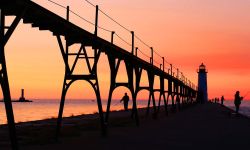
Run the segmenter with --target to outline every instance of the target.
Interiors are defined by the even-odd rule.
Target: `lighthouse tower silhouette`
[[[207,73],[206,66],[202,63],[199,67],[198,72],[197,70],[198,74],[198,101],[201,101],[199,102],[204,103],[208,101],[207,86]]]

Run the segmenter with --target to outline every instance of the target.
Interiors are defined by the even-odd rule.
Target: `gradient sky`
[[[145,0],[124,1],[114,0],[92,0],[91,2],[99,5],[99,7],[129,29],[132,30],[147,43],[170,62],[177,67],[190,79],[197,84],[197,74],[196,70],[202,62],[207,66],[208,72],[208,93],[210,98],[223,96],[224,94],[226,99],[232,99],[236,90],[240,90],[242,95],[250,91],[250,28],[250,0],[157,0],[144,2]],[[58,99],[60,98],[64,74],[64,65],[56,39],[50,31],[39,31],[38,28],[31,28],[31,25],[25,25],[21,22],[6,46],[6,53],[8,70],[12,97],[19,98],[21,88],[26,89],[26,98],[32,99],[35,98]],[[90,21],[94,22],[95,9],[83,0],[53,0],[65,6],[69,4],[71,9]],[[74,84],[69,91],[68,98],[94,98],[94,93],[90,86],[85,82],[81,81]],[[108,66],[106,56],[102,55],[100,60],[102,63],[98,67],[103,98],[107,99],[109,81]],[[114,30],[120,35],[128,41],[132,40],[130,34],[107,19],[104,15],[100,14],[100,20],[99,25],[108,29]],[[53,11],[65,18],[65,10],[45,0],[33,0]],[[94,27],[76,17],[71,14],[69,20],[89,31],[93,32]],[[111,34],[100,30],[98,34],[109,41]],[[139,46],[145,53],[150,54],[150,50],[137,41],[135,46]],[[115,43],[126,49],[130,50],[130,47],[115,38]],[[115,90],[114,98],[120,98],[122,94],[118,91],[127,89],[122,88]],[[122,66],[119,77],[119,81],[124,78],[123,73],[125,71]],[[147,98],[145,90],[139,97],[142,98]],[[160,58],[156,57],[156,61],[160,62]],[[247,98],[250,99],[250,93]]]

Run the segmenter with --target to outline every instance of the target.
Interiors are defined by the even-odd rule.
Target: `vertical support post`
[[[167,104],[168,106],[169,97],[170,95],[172,100],[173,98],[173,82],[171,78],[169,79],[168,80],[168,93],[167,100]],[[172,106],[172,108],[173,108],[173,107]]]
[[[146,116],[150,115],[149,114],[150,108],[151,97],[151,93],[149,93],[148,102],[147,107]],[[149,92],[150,92],[150,91],[149,90]]]
[[[0,20],[0,62],[1,68],[0,81],[2,88],[3,96],[6,112],[6,116],[7,116],[9,132],[11,143],[12,149],[14,150],[18,150],[18,144],[16,136],[16,131],[14,117],[12,105],[11,100],[11,98],[9,84],[7,70],[5,56],[5,51],[4,53],[5,47],[4,41],[5,33],[5,16],[3,11],[1,8]]]
[[[131,31],[132,37],[132,52],[131,52],[134,56],[134,31]]]
[[[128,83],[128,88],[130,89],[132,97],[132,109],[131,118],[134,118],[135,116],[136,125],[139,126],[139,120],[137,108],[136,99],[136,94],[134,86],[134,70],[135,66],[132,62],[128,61],[125,61],[126,69],[127,69]]]
[[[137,107],[136,100],[136,95],[134,91],[132,94],[132,103],[133,101],[132,108],[132,112],[131,117],[134,118],[135,116],[136,125],[139,126],[139,122],[140,124],[139,119]]]
[[[165,108],[166,116],[168,116],[168,107],[169,95],[170,97],[169,92],[166,99],[165,94],[164,92],[165,101],[164,102]]]
[[[67,78],[66,80],[67,71],[65,71],[65,75],[64,80],[62,91],[60,104],[59,109],[57,122],[56,133],[56,140],[58,140],[60,132],[62,125],[62,119],[64,107],[66,94],[67,92],[68,86],[66,82]]]
[[[66,62],[69,63],[69,60],[68,62],[69,59],[68,60],[69,57],[68,53],[69,55],[69,44],[67,39],[66,41],[66,49],[65,47],[66,51],[65,49],[66,58]],[[66,70],[67,68],[64,69]],[[64,66],[66,67],[66,65]],[[66,74],[65,73],[65,75],[66,75]]]
[[[180,93],[179,91],[180,95],[179,93],[180,99],[180,103],[183,104],[183,99],[182,98],[183,94],[182,89],[182,84],[178,85],[180,86]]]
[[[153,66],[154,59],[153,55],[154,51],[153,52],[153,47],[151,47],[151,63]]]
[[[112,57],[113,56],[109,54],[111,53],[107,53],[109,63],[110,69],[110,85],[108,99],[106,111],[105,120],[104,120],[107,126],[109,117],[111,103],[112,95],[113,92],[115,88],[115,80],[117,72],[116,71],[116,67],[120,67],[119,66],[119,59],[118,61],[118,65],[116,66],[115,59],[116,58]]]
[[[175,99],[174,98],[176,94],[176,84],[174,81],[173,86],[173,92],[171,96],[172,96],[172,111],[175,112],[176,108],[175,102],[174,101]]]
[[[102,104],[100,92],[98,78],[97,79],[97,74],[95,71],[96,80],[95,87],[95,91],[97,99],[97,102],[99,114],[101,126],[102,134],[104,137],[106,134],[106,127],[104,119],[103,109],[102,108]]]
[[[173,74],[172,69],[173,67],[171,63],[170,65],[170,69],[171,77]]]
[[[165,111],[166,115],[168,115],[168,102],[166,100],[165,92],[164,90],[163,97],[164,101]]]
[[[111,34],[111,42],[113,45],[114,39],[114,37],[115,31],[112,31]]]
[[[147,74],[148,73],[149,89],[149,96],[148,105],[147,109],[146,114],[148,117],[150,106],[150,102],[152,98],[153,108],[153,112],[154,110],[153,117],[154,118],[158,117],[157,116],[157,110],[155,102],[154,89],[154,78],[155,76],[153,72],[151,71],[153,70],[148,70]]]
[[[134,90],[135,89],[133,93],[134,98],[132,99],[136,102],[133,102],[133,106],[137,106],[136,103],[137,94],[138,94],[140,87],[140,83],[142,72],[142,68],[141,68],[137,65],[134,66],[135,74],[135,86]],[[134,117],[138,117],[134,119],[136,119],[137,126],[139,126],[139,122],[140,124],[138,114],[137,107],[134,107],[134,110],[131,112],[134,112],[130,115],[133,117],[136,116]]]
[[[181,72],[181,81],[183,81],[183,72]]]
[[[69,16],[70,10],[69,6],[67,6],[66,19],[68,22],[69,20]]]
[[[160,78],[160,93],[159,98],[158,109],[158,113],[160,111],[161,101],[162,96],[163,98],[165,108],[165,112],[167,116],[168,114],[167,105],[165,93],[165,81],[164,83],[165,78],[164,80],[164,75],[161,75]]]
[[[98,16],[99,8],[97,4],[96,6],[96,10],[95,23],[95,33],[94,31],[95,36],[97,36],[98,24]]]
[[[160,90],[160,94],[159,93],[158,110],[157,110],[159,112],[160,111],[160,106],[161,106],[161,97],[162,97],[162,94]],[[161,84],[161,83],[160,83]],[[161,86],[161,85],[160,86]]]
[[[97,67],[95,67],[97,66],[93,67],[92,72],[94,74],[96,82],[94,85],[95,91],[97,98],[97,102],[99,114],[101,125],[103,135],[107,134],[106,133],[106,128],[104,118],[102,106],[102,104],[100,92],[98,79],[97,72]],[[97,38],[98,28],[98,15],[99,9],[98,5],[96,5],[96,9],[95,24],[95,31],[94,33],[96,38]],[[100,55],[98,57],[97,51],[98,51],[95,44],[94,46],[93,44],[94,48],[94,52],[95,62],[93,63],[97,63],[98,59],[99,59]]]
[[[62,43],[60,36],[57,36],[58,43],[63,57],[65,58],[65,72],[63,85],[62,90],[61,99],[59,109],[57,122],[56,133],[56,140],[58,140],[62,124],[62,120],[64,107],[66,95],[68,89],[70,85],[71,84],[67,84],[67,75],[68,75],[70,71],[68,67],[68,57],[69,45],[66,39],[65,50],[66,51],[64,51]]]
[[[177,79],[179,79],[179,69],[177,67]]]
[[[138,51],[138,47],[136,47],[135,52],[135,56],[137,56]]]
[[[163,63],[163,72],[165,72],[165,62],[164,57],[162,57],[163,61],[162,65]]]
[[[98,5],[96,5],[96,16],[95,16],[95,31],[94,31],[94,34],[96,38],[95,38],[95,41],[96,41],[97,38],[97,35],[98,35],[98,12],[99,12],[99,8]],[[96,57],[97,56],[97,49],[95,48],[96,47],[96,45],[93,45],[94,46],[94,57]],[[95,42],[96,43],[96,42]]]

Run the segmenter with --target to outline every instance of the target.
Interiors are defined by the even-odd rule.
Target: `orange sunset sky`
[[[197,74],[196,70],[202,62],[207,66],[208,72],[208,92],[209,98],[218,97],[224,94],[226,99],[232,99],[236,90],[240,90],[243,97],[250,89],[250,0],[156,0],[152,1],[138,0],[129,1],[119,0],[90,0],[93,4],[98,4],[101,9],[137,35],[175,66],[179,68],[193,83],[197,84]],[[63,61],[56,38],[48,31],[39,31],[38,28],[31,28],[31,24],[24,24],[21,22],[6,46],[7,67],[8,71],[11,93],[14,99],[19,98],[21,88],[25,89],[26,98],[31,99],[60,99],[64,73],[64,65]],[[94,23],[95,9],[83,0],[53,0],[65,6],[70,5],[70,9]],[[102,54],[98,68],[102,96],[103,100],[107,98],[109,86],[109,68],[106,56]],[[84,81],[74,83],[69,91],[67,98],[95,98],[94,93],[90,86]],[[100,14],[99,25],[110,30],[113,30],[129,42],[131,42],[131,34],[116,25],[102,14]],[[53,4],[46,0],[33,0],[50,10],[64,17],[66,13],[64,9]],[[70,21],[87,30],[93,33],[94,27],[78,18],[70,13]],[[137,40],[135,44],[148,55],[150,55],[150,50]],[[98,35],[106,40],[110,40],[110,34],[99,29]],[[114,94],[114,98],[120,98],[126,88],[118,88]],[[115,43],[130,51],[131,48],[115,37]],[[121,67],[118,79],[121,80],[125,78],[124,73],[125,69]],[[138,97],[146,99],[148,93],[144,91]],[[156,61],[161,62],[160,58],[156,56]],[[250,100],[250,94],[245,98]],[[147,82],[144,76],[143,81]]]

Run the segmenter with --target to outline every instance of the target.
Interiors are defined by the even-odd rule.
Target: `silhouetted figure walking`
[[[223,95],[221,98],[221,105],[224,105],[224,100],[225,100]]]
[[[236,113],[238,114],[239,109],[241,102],[243,99],[243,97],[240,97],[240,93],[238,90],[235,95],[235,99],[234,102],[236,109]]]
[[[127,111],[128,111],[128,107],[129,97],[126,92],[125,94],[121,100],[119,101],[122,102],[123,100],[124,106],[124,110]]]

